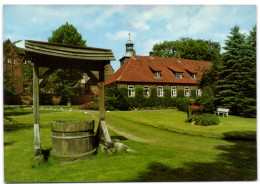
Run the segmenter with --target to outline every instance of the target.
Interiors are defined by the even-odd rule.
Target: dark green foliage
[[[200,115],[192,115],[185,121],[188,122],[193,123],[197,125],[208,126],[213,125],[217,125],[221,122],[220,121],[217,116],[215,116],[211,114],[204,114]]]
[[[191,103],[191,100],[188,98],[178,98],[176,101],[176,105],[178,109],[178,110],[187,112],[188,108]]]
[[[118,88],[117,84],[112,84],[110,85],[105,87],[105,106],[106,110],[128,110],[130,106],[130,100],[128,97],[128,92],[127,88]]]
[[[59,43],[75,45],[86,46],[86,40],[84,40],[83,41],[82,36],[73,25],[66,22],[66,24],[59,27],[57,30],[53,31],[52,32],[52,36],[48,38],[48,42],[55,43]]]
[[[184,90],[180,89],[178,89],[177,92],[177,97],[180,98],[184,98]]]
[[[172,97],[171,96],[171,90],[166,88],[164,90],[164,96],[162,104],[162,106],[166,108],[169,107],[175,107],[176,105],[176,98]]]
[[[189,97],[193,98],[196,98],[196,90],[191,90],[191,96]]]
[[[82,71],[73,69],[58,69],[52,74],[51,83],[53,88],[56,93],[64,98],[69,102],[71,98],[77,95],[78,93],[78,87],[75,87],[78,82],[82,77]],[[69,25],[67,21],[66,24],[61,26],[56,30],[52,32],[52,36],[48,38],[48,42],[55,43],[71,44],[72,45],[86,46],[86,40],[83,40],[81,35],[73,25],[70,24]]]
[[[219,79],[217,83],[217,101],[218,105],[227,108],[229,108],[232,114],[245,116],[246,117],[256,117],[256,28],[255,26],[248,37],[247,37],[239,32],[239,28],[240,27],[236,26],[231,29],[230,37],[229,35],[225,43],[225,47],[224,48],[226,51],[223,56],[223,62],[218,75]]]
[[[40,105],[53,105],[52,99],[53,95],[51,94],[43,94],[45,93],[39,95],[39,101]]]
[[[176,105],[176,98],[172,98],[170,89],[164,89],[164,97],[157,97],[157,92],[156,88],[152,88],[150,89],[151,93],[151,97],[145,97],[144,95],[144,91],[143,86],[141,86],[135,87],[135,97],[128,97],[128,89],[124,87],[119,88],[116,84],[112,84],[105,87],[105,105],[107,110],[125,110],[134,109],[136,108],[141,109],[146,107],[155,108],[162,108],[175,107]]]
[[[214,92],[210,86],[205,86],[203,90],[202,89],[202,93],[201,97],[196,97],[195,100],[194,104],[197,105],[203,105],[205,109],[204,108],[204,112],[208,112],[211,113],[216,109],[215,106],[215,96]]]
[[[155,88],[150,88],[151,92],[150,101],[150,107],[157,107],[159,104],[158,100],[159,102],[159,100],[157,96],[157,89]]]
[[[141,87],[135,87],[135,98],[134,96],[135,103],[135,107],[143,108],[145,104],[144,101],[144,92],[143,87],[139,86]]]
[[[168,58],[177,57],[179,55],[183,58],[187,59],[191,59],[205,61],[210,61],[215,60],[220,58],[220,50],[221,48],[219,43],[217,42],[213,42],[209,40],[201,40],[203,39],[194,40],[190,38],[181,38],[181,39],[174,41],[164,41],[163,43],[155,44],[153,47],[154,54],[155,56],[164,57],[170,57]]]

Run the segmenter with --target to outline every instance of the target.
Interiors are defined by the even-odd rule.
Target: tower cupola
[[[134,44],[132,40],[131,39],[130,34],[129,32],[129,37],[127,41],[126,42],[125,47],[126,45],[126,52],[120,60],[120,65],[122,66],[133,54],[134,48],[133,50]]]

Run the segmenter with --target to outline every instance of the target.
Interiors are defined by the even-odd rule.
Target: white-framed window
[[[175,78],[178,79],[182,79],[183,77],[183,73],[181,72],[176,72],[175,74]]]
[[[135,95],[134,85],[128,85],[128,96],[130,97],[134,97]]]
[[[190,89],[187,85],[187,87],[184,87],[184,96],[186,97],[190,97]]]
[[[11,63],[11,59],[9,57],[7,60],[7,63]]]
[[[85,84],[86,82],[86,76],[83,74],[81,81],[81,83]]]
[[[197,88],[196,89],[196,96],[201,96],[201,89]]]
[[[27,60],[24,59],[23,62],[23,64],[27,64]]]
[[[13,60],[13,64],[15,64],[16,60],[14,58]]]
[[[157,86],[157,96],[159,97],[163,97],[163,86]]]
[[[146,97],[150,97],[150,87],[148,86],[144,86],[144,96]]]
[[[171,86],[171,97],[177,97],[177,90],[176,86]]]
[[[29,87],[28,86],[24,86],[24,90],[23,88],[24,92],[25,93],[29,93]]]
[[[161,78],[161,72],[159,71],[155,71],[154,76],[156,78]]]
[[[196,73],[192,73],[191,76],[192,79],[197,79],[197,74]]]

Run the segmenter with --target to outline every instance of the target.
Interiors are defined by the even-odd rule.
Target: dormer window
[[[154,77],[157,78],[161,78],[161,72],[157,71],[154,72]]]
[[[183,73],[179,72],[176,72],[175,74],[175,78],[178,79],[182,79],[183,77]]]
[[[192,79],[197,79],[197,74],[196,73],[192,73],[191,76]]]

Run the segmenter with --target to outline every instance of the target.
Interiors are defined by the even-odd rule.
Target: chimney
[[[136,57],[136,52],[137,51],[133,50],[133,55],[131,56]]]
[[[181,58],[180,54],[178,54],[178,60],[182,59]]]
[[[150,58],[153,58],[153,51],[150,51],[149,54]]]

